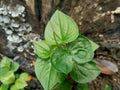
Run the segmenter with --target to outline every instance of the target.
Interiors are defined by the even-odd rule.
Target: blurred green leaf
[[[112,90],[110,86],[109,85],[105,85],[105,90]]]
[[[10,90],[18,90],[18,88],[14,85],[13,84],[10,88]]]
[[[16,80],[14,86],[13,84],[10,90],[19,90],[20,88],[20,90],[26,87],[27,85],[26,79],[28,78],[28,74],[27,73],[24,73],[20,74],[19,78]]]
[[[0,87],[0,90],[8,90],[9,85],[4,85],[3,83]]]
[[[5,75],[4,75],[0,77],[0,81],[4,84],[10,84],[14,82],[15,78],[14,72],[12,71],[7,72]]]
[[[10,59],[6,57],[5,57],[1,60],[0,64],[0,68],[5,67],[10,68],[10,63],[11,65]]]
[[[19,78],[20,79],[24,81],[26,81],[28,77],[28,74],[26,73],[22,73]]]
[[[9,70],[9,68],[7,67],[3,67],[1,68],[0,69],[0,78],[6,74]]]
[[[19,66],[20,65],[16,62],[12,62],[11,66],[11,70],[15,71],[14,72],[18,70]]]
[[[18,78],[15,82],[15,84],[11,86],[10,90],[20,90],[26,87],[27,85],[27,83],[21,79]]]

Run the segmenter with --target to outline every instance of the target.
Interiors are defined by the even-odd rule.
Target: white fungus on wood
[[[32,31],[32,27],[26,20],[26,14],[25,7],[22,5],[18,4],[14,5],[15,6],[8,4],[10,5],[1,4],[0,2],[0,26],[2,29],[0,30],[4,30],[6,34],[7,40],[7,46],[10,50],[11,51],[16,49],[19,52],[23,52],[23,51],[31,46],[31,41],[36,40],[36,38],[39,38],[40,40],[40,36],[37,35],[31,32]],[[28,37],[29,35],[29,39]]]

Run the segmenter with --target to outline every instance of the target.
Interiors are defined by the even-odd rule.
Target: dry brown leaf
[[[97,65],[98,65],[101,70],[103,74],[111,75],[117,72],[118,72],[118,67],[113,63],[107,60],[94,60]]]

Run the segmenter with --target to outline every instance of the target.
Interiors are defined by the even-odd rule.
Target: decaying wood
[[[30,7],[31,10],[33,15],[35,15],[35,0],[26,0],[26,3],[28,7]]]
[[[42,0],[42,11],[41,15],[42,13],[41,17],[44,23],[46,24],[50,15],[52,8],[53,4],[53,0]]]

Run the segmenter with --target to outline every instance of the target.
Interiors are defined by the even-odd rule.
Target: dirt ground
[[[108,85],[112,87],[112,90],[120,90],[120,0],[70,0],[59,0],[55,1],[56,0],[51,0],[47,2],[47,0],[37,0],[35,9],[36,9],[34,13],[32,11],[31,7],[26,5],[24,0],[21,0],[13,4],[20,4],[24,6],[25,6],[26,10],[25,9],[26,14],[25,18],[27,23],[28,21],[32,27],[32,34],[39,34],[41,39],[44,39],[43,35],[44,29],[49,19],[55,10],[58,9],[71,16],[77,23],[79,27],[80,34],[84,35],[95,42],[100,45],[99,49],[97,49],[95,53],[94,60],[106,60],[111,62],[117,66],[119,71],[110,75],[109,75],[101,73],[96,80],[93,81],[89,83],[88,84],[91,89],[92,90],[104,90],[105,85]],[[20,71],[20,72],[24,72],[23,71],[27,72],[32,76],[32,80],[28,83],[28,87],[27,85],[26,90],[42,90],[42,88],[39,83],[35,76],[34,71],[34,67],[33,62],[35,62],[36,56],[33,52],[32,46],[28,47],[22,52],[18,52],[16,49],[11,51],[7,46],[8,40],[5,38],[7,38],[7,34],[2,30],[3,28],[1,24],[0,29],[0,58],[4,57],[2,56],[7,56],[15,61],[16,61],[21,64]],[[0,2],[5,2],[2,4],[9,4],[11,3],[6,0],[0,0]],[[54,5],[53,4],[52,6],[50,1],[54,1]],[[41,2],[43,3],[39,2],[41,4],[38,4],[38,1],[43,1]],[[27,42],[23,42],[22,41],[22,46],[23,44]],[[28,32],[26,36],[30,35]],[[18,45],[20,44],[16,44],[16,46]],[[48,6],[45,5],[47,4]]]
[[[100,47],[97,51],[96,51],[94,60],[107,60],[112,62],[118,66],[119,70],[120,70],[120,28],[120,14],[118,13],[114,13],[114,12],[120,5],[120,0],[115,0],[117,1],[111,0],[100,0],[100,2],[98,2],[94,0],[89,0],[89,2],[86,0],[82,1],[79,2],[77,6],[76,5],[72,11],[71,9],[71,16],[75,19],[79,26],[80,32],[81,33],[88,37],[94,41],[101,46]],[[112,74],[114,75],[108,75],[102,74],[95,80],[91,83],[89,85],[91,88],[91,90],[104,90],[105,85],[109,84],[112,88],[112,90],[120,90],[120,71],[117,71],[119,72]]]

